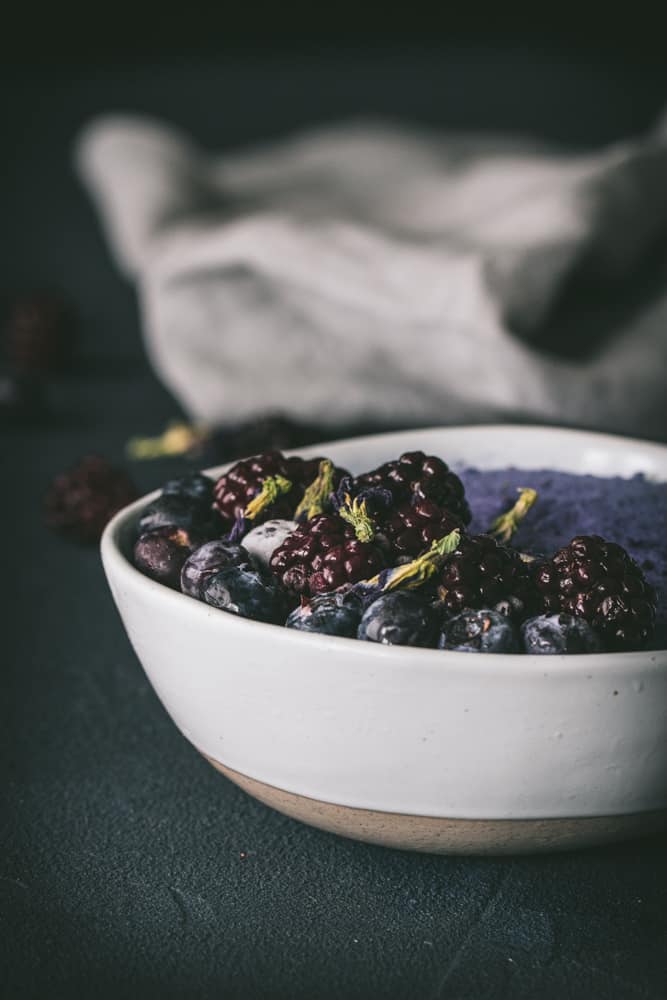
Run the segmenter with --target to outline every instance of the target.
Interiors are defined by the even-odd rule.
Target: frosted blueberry
[[[524,645],[526,653],[543,655],[587,653],[599,652],[602,647],[599,636],[583,618],[561,613],[562,614],[543,615],[531,618],[523,624],[521,630]]]
[[[438,643],[440,649],[464,652],[505,653],[515,653],[521,651],[515,629],[507,616],[491,609],[465,609],[459,614],[449,619],[443,627]]]
[[[437,636],[438,626],[438,615],[431,605],[420,595],[413,592],[396,590],[383,594],[368,607],[362,616],[357,635],[359,639],[378,643],[427,647],[433,647]]]
[[[284,596],[273,584],[250,564],[238,566],[231,565],[223,568],[208,579],[203,589],[204,599],[209,605],[240,616],[262,622],[280,624],[284,622],[286,611]]]
[[[329,593],[313,597],[308,603],[296,608],[288,617],[285,623],[286,627],[303,631],[354,638],[356,636],[361,616],[361,604],[340,593]]]
[[[247,552],[243,547],[220,540],[212,540],[197,548],[187,559],[182,568],[180,578],[180,584],[182,592],[198,600],[203,600],[203,590],[210,577],[227,565],[238,565],[249,562],[249,557]]]
[[[243,546],[251,555],[256,563],[268,571],[271,557],[273,553],[298,526],[295,521],[282,519],[272,519],[254,528],[243,537]]]

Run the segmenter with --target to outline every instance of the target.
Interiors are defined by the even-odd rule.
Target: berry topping
[[[519,652],[519,644],[515,628],[506,616],[490,609],[466,609],[446,622],[438,642],[438,648],[442,649],[462,652],[511,653]]]
[[[198,548],[188,557],[181,570],[180,581],[181,590],[186,594],[198,600],[203,600],[203,590],[209,578],[224,567],[228,565],[241,565],[249,562],[248,553],[243,547],[217,539],[205,543]]]
[[[204,601],[214,607],[244,617],[267,623],[283,624],[287,611],[285,597],[272,581],[268,580],[255,568],[249,564],[225,566],[206,581],[203,590]]]
[[[266,502],[267,494],[263,495],[260,510],[256,511],[252,519],[257,523],[271,519],[291,519],[304,496],[306,487],[317,478],[322,458],[304,460],[298,457],[287,457],[278,451],[265,453],[239,462],[220,477],[215,485],[214,505],[220,514],[227,522],[232,523],[243,517],[248,517],[247,510],[252,501],[261,494],[265,481],[272,480],[274,485],[269,488],[272,499]],[[334,482],[338,481],[344,473],[340,470],[334,470]]]
[[[133,556],[135,566],[148,577],[175,589],[179,589],[182,567],[193,551],[202,545],[203,539],[185,528],[172,526],[163,526],[141,535],[135,544]]]
[[[139,520],[138,531],[139,535],[163,526],[173,526],[196,530],[207,537],[222,533],[222,525],[208,502],[180,493],[167,493],[158,497],[145,507]]]
[[[269,571],[271,558],[274,552],[298,526],[296,521],[275,519],[263,523],[252,529],[243,537],[243,547],[251,556],[253,561],[263,569]]]
[[[87,456],[72,468],[55,478],[45,498],[46,520],[49,526],[75,540],[86,543],[92,543],[98,541],[106,524],[116,512],[137,497],[137,490],[125,472],[115,467],[99,456]]]
[[[274,552],[270,561],[271,570],[290,593],[307,596],[333,590],[347,583],[353,583],[373,576],[386,566],[386,559],[382,548],[374,542],[363,542],[357,538],[354,527],[336,515],[318,515],[298,527]]]
[[[530,619],[521,626],[521,633],[526,653],[543,655],[592,653],[599,652],[602,648],[600,638],[585,619],[564,613],[549,615],[541,615]]]
[[[430,500],[460,519],[466,525],[471,519],[471,514],[465,496],[463,484],[459,478],[442,459],[432,456],[426,456],[421,450],[403,454],[398,460],[388,462],[371,471],[356,477],[354,481],[354,493],[374,487],[389,490],[396,504],[411,500]]]
[[[446,611],[454,614],[466,608],[483,609],[495,606],[499,602],[508,602],[507,608],[526,606],[530,595],[530,577],[528,567],[517,551],[502,545],[489,535],[481,534],[473,536],[462,536],[458,546],[445,564],[439,577],[438,590],[441,602]]]
[[[656,592],[646,580],[639,566],[621,546],[595,535],[575,537],[549,560],[533,567],[533,579],[539,595],[539,603],[545,612],[565,612],[585,619],[601,637],[606,648],[611,650],[639,648],[646,643],[654,632],[656,612]]]
[[[366,609],[362,617],[357,634],[359,639],[384,644],[435,647],[438,630],[438,614],[421,594],[405,591],[393,591],[380,596]]]
[[[308,632],[355,638],[361,617],[361,604],[347,599],[341,592],[318,595],[295,609],[288,617],[285,623],[286,627]]]
[[[200,473],[194,473],[170,480],[163,486],[162,496],[172,495],[181,496],[193,500],[198,501],[207,506],[211,506],[213,498],[214,481],[209,477]]]
[[[415,499],[411,502],[399,504],[399,506],[381,509],[375,517],[378,532],[382,538],[386,539],[392,563],[398,563],[407,559],[413,559],[428,549],[434,541],[440,539],[454,531],[464,529],[461,520],[429,499]]]

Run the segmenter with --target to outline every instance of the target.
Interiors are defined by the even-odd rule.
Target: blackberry
[[[314,517],[302,524],[274,551],[270,561],[271,571],[290,593],[307,596],[334,590],[347,583],[352,583],[372,577],[387,565],[385,552],[375,541],[359,541],[355,527],[338,516],[321,514]]]
[[[5,330],[6,353],[12,363],[21,371],[49,371],[63,368],[70,359],[76,342],[76,328],[72,308],[61,296],[46,292],[41,292],[14,300]]]
[[[466,609],[446,622],[438,642],[438,648],[451,651],[493,653],[519,653],[519,644],[515,628],[507,617],[491,609]]]
[[[511,612],[512,616],[532,608],[530,570],[518,552],[498,542],[487,533],[471,536],[462,536],[458,546],[445,563],[436,581],[441,604],[446,613],[455,614],[465,609],[484,609],[498,605],[498,610]]]
[[[266,480],[278,481],[275,499],[265,505],[253,519],[255,524],[271,519],[291,519],[304,495],[306,487],[316,479],[322,458],[307,460],[296,457],[287,457],[279,451],[271,451],[238,462],[216,482],[214,490],[214,506],[225,521],[232,524],[244,515],[249,504],[260,495]],[[334,482],[338,482],[345,471],[334,469]]]
[[[432,542],[445,536],[455,529],[463,527],[461,520],[431,500],[425,499],[414,499],[413,501],[382,509],[372,518],[377,527],[380,538],[386,539],[390,562],[394,564],[413,559],[429,548]]]
[[[135,566],[145,575],[174,589],[179,589],[182,568],[189,556],[202,545],[203,539],[183,528],[172,526],[165,526],[141,535],[135,544],[133,555]]]
[[[361,602],[351,601],[339,592],[319,595],[296,608],[288,617],[285,623],[285,627],[307,632],[355,638],[361,617]]]
[[[543,655],[589,653],[599,652],[601,648],[600,638],[585,619],[564,613],[549,615],[542,615],[531,618],[522,625],[521,632],[526,653]]]
[[[656,594],[637,564],[621,546],[595,535],[575,537],[549,560],[535,566],[532,575],[539,598],[539,609],[547,613],[562,612],[584,618],[601,637],[606,648],[613,650],[639,648],[649,640],[655,628],[656,606]]]
[[[75,540],[85,543],[92,543],[98,541],[106,524],[116,512],[136,498],[138,494],[134,485],[125,472],[113,466],[101,456],[86,456],[77,464],[55,478],[45,498],[46,522],[52,528]]]
[[[431,648],[435,646],[438,630],[438,614],[422,594],[409,591],[395,590],[382,595],[367,608],[362,616],[357,635],[358,639],[384,644],[417,646]]]
[[[382,488],[390,491],[396,504],[414,499],[418,501],[427,500],[431,501],[460,519],[465,525],[471,521],[471,512],[465,497],[464,487],[460,479],[441,458],[428,456],[422,451],[406,452],[396,460],[388,462],[371,471],[355,477],[353,487],[355,495],[370,488]]]

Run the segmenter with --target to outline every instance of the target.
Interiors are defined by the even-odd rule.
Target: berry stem
[[[135,437],[129,440],[126,445],[126,452],[129,458],[136,460],[154,459],[166,456],[174,456],[186,454],[207,439],[211,431],[205,424],[190,424],[177,421],[169,424],[167,428],[162,434],[155,437]]]
[[[434,541],[427,551],[409,563],[384,570],[373,578],[354,585],[353,590],[357,590],[364,599],[373,600],[382,593],[399,588],[408,589],[415,589],[421,586],[441,568],[448,556],[458,548],[461,537],[460,529],[455,529],[439,540]]]
[[[360,500],[356,496],[353,500],[349,493],[345,495],[344,502],[339,508],[338,513],[341,518],[353,526],[357,539],[362,542],[370,542],[374,539],[375,533],[375,528],[371,519],[368,513],[366,500]]]
[[[461,533],[457,528],[439,540],[434,541],[428,550],[411,562],[385,571],[387,575],[382,584],[382,591],[392,590],[401,587],[408,589],[415,589],[427,581],[443,565],[448,555],[455,551],[460,542]]]
[[[519,498],[511,508],[497,517],[492,523],[488,534],[505,544],[509,542],[518,528],[521,522],[537,499],[537,491],[532,488],[518,488]]]
[[[334,489],[334,466],[330,460],[325,459],[320,462],[317,476],[305,490],[304,495],[295,512],[294,519],[298,521],[309,520],[324,512],[325,505]]]
[[[265,509],[277,501],[280,496],[287,493],[291,490],[293,485],[291,481],[280,475],[272,477],[267,477],[263,482],[261,490],[248,504],[243,513],[243,519],[250,521],[256,519]]]

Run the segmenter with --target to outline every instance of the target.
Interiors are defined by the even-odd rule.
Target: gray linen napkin
[[[564,153],[533,141],[497,137],[425,132],[365,121],[319,130],[255,150],[211,156],[170,128],[139,117],[107,117],[94,121],[78,139],[77,167],[97,206],[115,258],[138,285],[147,349],[157,372],[192,417],[209,422],[239,421],[269,410],[330,424],[359,421],[411,424],[513,418],[570,423],[638,434],[662,434],[667,428],[667,290],[578,361],[556,358],[540,346],[545,321],[572,278],[595,280],[600,288],[626,281],[667,226],[667,128],[664,123],[650,135],[587,154]]]

